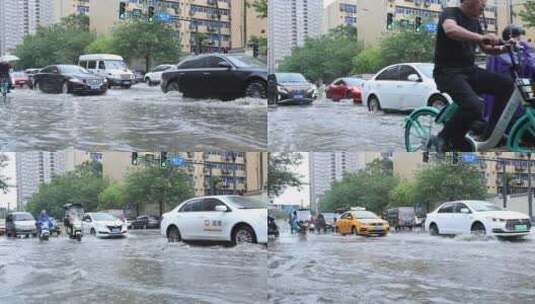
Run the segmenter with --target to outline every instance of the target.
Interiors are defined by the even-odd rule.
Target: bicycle
[[[470,144],[473,150],[469,152],[487,151],[497,147],[507,131],[509,125],[513,119],[518,108],[522,105],[525,107],[525,112],[513,125],[507,137],[507,149],[512,152],[535,152],[535,101],[535,83],[531,79],[521,78],[519,75],[519,66],[516,61],[514,53],[514,46],[510,44],[505,45],[511,58],[513,77],[515,89],[499,119],[499,120],[490,137],[484,141],[479,141],[469,134],[465,138]],[[438,134],[444,125],[453,115],[457,111],[459,106],[453,102],[440,110],[436,108],[427,106],[416,109],[405,119],[405,147],[408,152],[422,151],[429,152],[434,152],[433,147],[434,139]],[[522,146],[527,143],[526,147]]]

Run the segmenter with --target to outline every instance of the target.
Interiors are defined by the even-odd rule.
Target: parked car
[[[362,208],[355,208],[342,214],[336,222],[336,228],[337,232],[343,235],[350,234],[370,236],[374,235],[383,236],[387,235],[390,229],[388,222],[380,218],[374,212],[367,211]]]
[[[83,234],[88,234],[93,235],[97,237],[124,237],[128,234],[127,224],[122,220],[112,214],[100,212],[94,213],[85,213],[82,219],[82,228]]]
[[[309,104],[318,98],[318,91],[315,85],[307,81],[303,75],[298,73],[276,73],[269,75],[268,79],[270,94],[270,104],[289,105],[294,105]]]
[[[145,81],[144,79],[145,73],[146,75],[145,71],[141,70],[133,70],[134,76],[134,83],[141,83]]]
[[[409,111],[422,106],[433,106],[439,108],[443,107],[451,102],[449,96],[443,94],[438,90],[432,74],[435,65],[431,63],[403,63],[389,66],[380,71],[370,80],[366,82],[363,87],[363,100],[370,111],[375,112],[382,110],[399,111]]]
[[[144,77],[144,81],[150,86],[154,86],[160,84],[161,80],[161,76],[163,72],[172,69],[176,67],[176,65],[167,64],[163,64],[156,67],[151,71],[145,74]]]
[[[37,234],[36,222],[34,218],[30,213],[26,212],[12,212],[7,215],[6,220],[6,233],[7,237],[16,237],[20,235],[25,235],[27,238],[31,235],[35,237]]]
[[[396,231],[402,229],[407,228],[411,230],[415,227],[416,223],[416,218],[415,209],[412,207],[400,207],[396,208],[391,208],[384,211],[384,219],[388,221],[390,227],[394,227]]]
[[[23,88],[26,84],[26,86],[30,86],[29,81],[30,81],[28,76],[25,72],[21,71],[11,72],[12,84],[21,88]]]
[[[161,223],[161,234],[167,238],[170,242],[199,240],[208,241],[221,241],[230,242],[235,245],[239,243],[258,243],[267,244],[268,235],[266,222],[267,214],[267,203],[242,196],[225,195],[223,196],[210,196],[193,198],[182,203],[171,211],[163,215]]]
[[[432,235],[447,234],[451,235],[462,234],[494,235],[500,237],[522,237],[529,234],[531,227],[531,222],[528,215],[517,212],[503,210],[501,207],[486,201],[470,201],[456,201],[443,203],[435,210],[427,215],[425,223],[425,228]]]
[[[127,68],[127,66],[124,60],[121,56],[110,54],[87,54],[79,57],[79,66],[80,66],[95,74],[106,78],[109,85],[109,87],[118,86],[128,89],[135,83],[135,76],[133,72]]]
[[[150,215],[142,215],[137,217],[134,221],[130,223],[132,229],[156,229],[160,228],[160,220],[158,217]]]
[[[0,219],[0,236],[4,234],[5,234],[5,219]]]
[[[365,80],[358,78],[345,77],[347,78],[339,78],[333,81],[325,90],[326,94],[326,98],[330,99],[334,101],[339,101],[343,99],[352,99],[354,103],[362,103],[362,87],[365,82]]]
[[[160,86],[164,93],[171,91],[180,91],[185,97],[202,98],[216,98],[224,100],[229,100],[245,96],[257,98],[267,98],[267,70],[264,64],[255,58],[243,55],[235,54],[210,54],[187,57],[178,64],[177,68],[171,69],[162,73]]]
[[[107,80],[103,77],[91,73],[87,70],[81,67],[74,65],[52,65],[44,68],[34,76],[34,83],[36,88],[45,93],[61,93],[66,94],[70,93],[77,94],[87,93],[100,94],[105,94],[108,88]]]
[[[35,74],[39,73],[41,69],[30,68],[25,70],[24,71],[28,77],[28,85],[30,89],[33,89],[34,87],[34,78]]]

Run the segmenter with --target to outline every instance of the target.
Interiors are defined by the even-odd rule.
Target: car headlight
[[[72,78],[70,79],[69,80],[69,81],[75,83],[79,83],[83,84],[84,82],[83,80],[76,78]]]
[[[279,85],[278,84],[277,89],[280,93],[286,93],[287,95],[288,91],[285,87]]]
[[[103,82],[104,84],[108,82],[109,81],[105,78],[104,80],[103,78]]]
[[[506,220],[505,219],[497,218],[492,218],[492,221],[495,222],[506,222]]]

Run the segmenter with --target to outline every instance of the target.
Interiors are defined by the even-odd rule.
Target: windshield
[[[97,214],[93,214],[93,216],[92,216],[95,221],[113,221],[118,219],[118,218],[110,214],[104,213],[95,213]]]
[[[104,61],[106,70],[107,69],[114,70],[126,69],[126,66],[124,62],[119,60],[108,60]]]
[[[14,215],[15,221],[33,221],[34,219],[32,215],[28,213],[23,213],[25,214],[16,214]]]
[[[352,212],[352,214],[355,218],[360,219],[378,219],[378,216],[371,212],[367,211],[354,211],[356,212]]]
[[[59,66],[61,72],[67,74],[89,74],[91,73],[87,70],[79,66],[73,65],[67,65],[65,66]]]
[[[434,64],[415,64],[415,65],[425,76],[429,78],[433,78],[433,76]]]
[[[260,68],[265,69],[266,65],[261,61],[253,57],[251,57],[243,55],[233,55],[227,57],[229,61],[231,61],[236,67],[241,68]]]
[[[262,209],[267,208],[267,204],[265,202],[246,197],[232,196],[227,198],[230,202],[234,204],[238,209]]]
[[[12,77],[26,77],[26,73],[22,72],[15,72],[11,73],[12,75]]]
[[[277,73],[276,76],[278,80],[278,82],[283,83],[306,83],[307,81],[304,77],[303,75],[296,73]]]
[[[343,80],[349,84],[349,85],[354,86],[361,86],[363,84],[364,80],[360,79],[352,78],[347,78]]]
[[[504,210],[502,208],[491,203],[489,202],[481,201],[479,202],[469,202],[468,204],[473,210],[477,212],[496,211],[500,211]]]

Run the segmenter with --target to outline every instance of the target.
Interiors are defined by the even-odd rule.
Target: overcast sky
[[[276,198],[275,197],[274,203],[279,204],[301,204],[308,207],[310,198],[309,191],[309,166],[308,153],[303,152],[303,161],[301,165],[294,169],[298,174],[304,175],[302,181],[307,184],[303,186],[301,191],[297,191],[297,189],[293,188],[288,188],[283,194]]]
[[[0,168],[0,175],[8,177],[8,183],[10,186],[14,186],[16,182],[15,152],[5,152],[1,154],[7,155],[9,159],[5,168]],[[7,207],[9,201],[10,208],[16,207],[16,203],[17,199],[16,194],[16,187],[10,187],[8,193],[5,195],[3,191],[0,191],[0,207]]]

